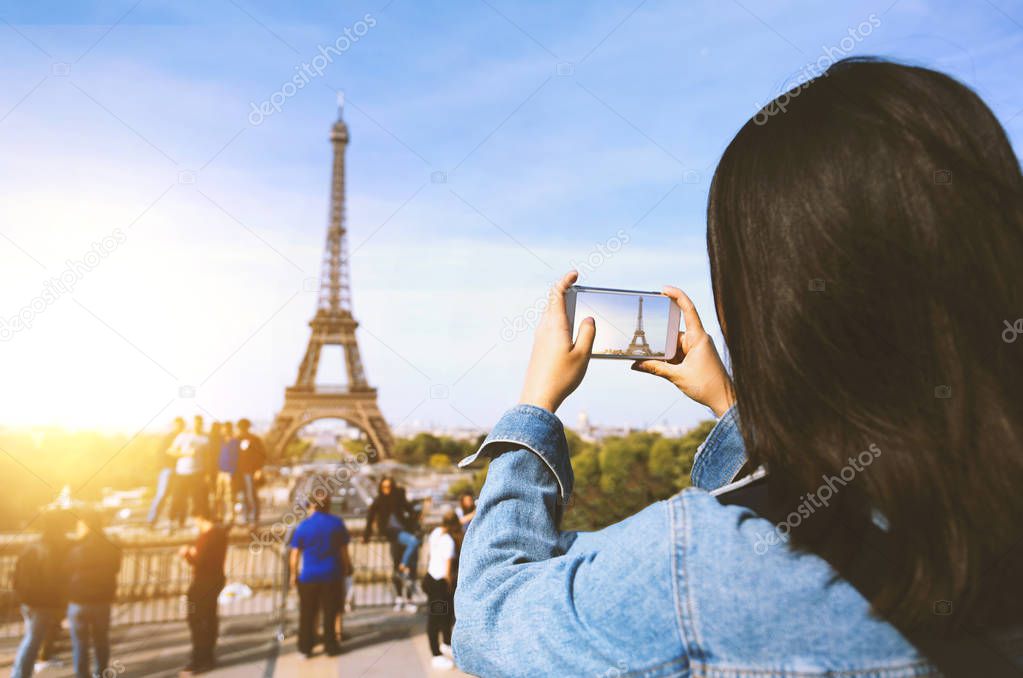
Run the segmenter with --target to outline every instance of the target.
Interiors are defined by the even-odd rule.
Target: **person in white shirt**
[[[195,416],[192,429],[178,434],[167,453],[176,458],[171,516],[172,520],[176,520],[179,527],[183,527],[187,516],[209,516],[208,495],[200,457],[208,443],[208,439],[203,430],[203,417]]]
[[[433,658],[432,667],[438,669],[452,669],[451,634],[454,618],[454,607],[453,598],[457,557],[456,537],[462,528],[458,517],[454,511],[449,510],[443,515],[442,524],[431,532],[427,540],[428,558],[427,573],[421,585],[428,598],[427,634]]]

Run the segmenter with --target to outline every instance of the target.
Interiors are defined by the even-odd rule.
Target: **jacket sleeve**
[[[492,458],[486,481],[464,539],[455,596],[456,624],[452,638],[456,661],[463,670],[479,676],[573,676],[614,674],[675,675],[687,666],[675,604],[671,519],[666,502],[660,502],[605,530],[579,535],[560,532],[559,523],[572,489],[573,477],[562,424],[551,412],[530,406],[517,406],[502,418],[478,452],[460,463],[464,467],[484,455]]]
[[[747,459],[744,443],[740,430],[738,413],[734,404],[719,420],[698,450],[694,459],[691,475],[691,481],[694,486],[709,491],[717,489],[734,481],[744,465]]]

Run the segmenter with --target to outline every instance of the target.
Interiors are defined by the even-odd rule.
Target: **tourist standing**
[[[109,630],[112,604],[116,594],[117,576],[121,563],[121,548],[110,540],[104,532],[100,513],[85,512],[78,519],[78,540],[70,548],[67,560],[69,579],[68,598],[68,616],[71,632],[74,669],[77,677],[102,676],[108,667],[110,655]],[[95,662],[90,673],[90,652],[95,652]]]
[[[185,422],[183,418],[178,417],[173,420],[172,430],[160,441],[157,456],[159,468],[156,491],[147,519],[150,526],[155,526],[161,510],[171,495],[173,484],[173,475],[176,462],[176,458],[169,453],[177,436],[185,430]]]
[[[433,657],[431,666],[436,669],[452,669],[451,633],[454,622],[454,609],[453,596],[456,577],[457,548],[456,535],[461,529],[460,520],[454,511],[450,510],[444,514],[441,525],[435,528],[430,534],[427,541],[428,558],[427,573],[422,582],[422,587],[428,598],[427,635]]]
[[[291,582],[297,588],[300,608],[299,621],[298,650],[308,658],[312,656],[316,641],[315,629],[317,613],[322,612],[322,634],[324,650],[331,657],[341,652],[337,630],[335,626],[343,598],[343,576],[352,569],[348,547],[350,536],[343,520],[330,514],[330,496],[323,487],[309,494],[308,503],[312,513],[296,526],[290,542],[291,549],[290,556]]]
[[[176,520],[179,527],[183,527],[187,516],[200,514],[208,515],[208,499],[205,487],[204,475],[201,468],[201,455],[208,442],[208,438],[204,433],[202,416],[194,416],[192,431],[178,434],[170,450],[170,454],[176,459],[172,497],[172,520]]]
[[[25,635],[17,651],[11,674],[13,678],[26,678],[32,675],[39,649],[46,636],[63,616],[67,605],[67,573],[65,565],[68,545],[60,513],[47,512],[40,517],[42,532],[40,540],[29,545],[17,559],[13,577],[13,588],[20,603],[25,625]]]
[[[214,422],[211,426],[207,442],[203,448],[200,457],[200,466],[203,477],[205,490],[207,494],[207,502],[214,502],[219,472],[219,458],[222,445],[225,439],[224,429],[228,424],[220,422]]]
[[[240,483],[237,472],[239,455],[239,440],[234,434],[233,424],[227,421],[224,425],[224,441],[221,446],[218,459],[218,471],[215,496],[215,516],[229,524],[233,523],[235,518],[235,498],[240,487]]]
[[[187,616],[192,645],[192,659],[184,671],[196,673],[212,669],[216,663],[214,657],[219,627],[217,611],[217,599],[225,584],[224,567],[228,542],[227,530],[221,525],[212,521],[207,513],[200,513],[196,518],[199,534],[194,545],[182,547],[181,557],[192,566],[192,581],[187,592]]]
[[[470,492],[463,492],[459,498],[459,504],[455,511],[461,525],[464,530],[475,515],[476,510],[476,506],[474,494]]]
[[[241,481],[241,488],[243,492],[246,522],[250,527],[258,524],[260,510],[259,503],[258,489],[262,479],[262,470],[266,460],[266,451],[262,439],[250,432],[251,422],[247,419],[242,418],[238,423],[239,453],[237,471]]]

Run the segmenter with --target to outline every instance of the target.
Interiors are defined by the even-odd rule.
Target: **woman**
[[[433,669],[452,669],[454,665],[450,658],[451,654],[451,632],[454,621],[453,602],[452,598],[457,568],[457,535],[462,528],[459,519],[454,511],[448,510],[443,516],[441,525],[432,530],[427,541],[428,558],[427,573],[422,582],[422,587],[428,598],[427,635],[433,657],[431,665]]]
[[[416,515],[414,510],[407,500],[404,490],[397,487],[392,476],[384,476],[379,483],[377,496],[368,509],[363,541],[368,542],[374,529],[393,543],[400,544],[403,548],[398,568],[403,577],[407,579],[411,578],[412,571],[420,541],[413,532]]]
[[[478,454],[491,458],[488,475],[464,543],[456,599],[455,655],[461,668],[477,675],[807,676],[842,675],[900,676],[1019,675],[1023,658],[1004,654],[1023,624],[1023,527],[1023,351],[1000,337],[1004,322],[1023,313],[1023,184],[1019,164],[996,117],[971,90],[944,75],[925,69],[860,59],[837,62],[826,74],[785,95],[787,111],[772,103],[743,127],[722,156],[710,191],[707,237],[716,310],[731,359],[733,383],[689,298],[677,288],[665,288],[686,319],[678,364],[641,361],[633,369],[663,377],[721,418],[693,461],[692,487],[598,533],[567,533],[558,526],[574,482],[562,425],[553,413],[584,377],[595,332],[592,318],[585,321],[573,346],[562,297],[575,273],[557,283],[538,331],[520,402],[496,424]],[[746,469],[758,472],[727,488]]]
[[[463,492],[459,497],[459,504],[455,511],[461,525],[463,529],[470,523],[475,514],[476,509],[475,496],[470,492]]]

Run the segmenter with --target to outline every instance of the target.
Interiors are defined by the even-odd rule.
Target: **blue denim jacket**
[[[710,492],[733,481],[746,457],[734,409],[723,415],[693,460],[692,487],[601,531],[586,533],[560,531],[560,518],[572,492],[573,476],[562,423],[548,411],[524,404],[506,412],[477,453],[460,462],[466,467],[482,455],[492,457],[487,478],[464,541],[455,596],[456,622],[453,639],[456,661],[463,670],[481,676],[697,676],[740,677],[854,675],[858,678],[935,675],[932,669],[893,627],[871,616],[867,601],[817,556],[791,551],[782,540],[764,538],[777,533],[772,525],[743,507],[720,504]]]

